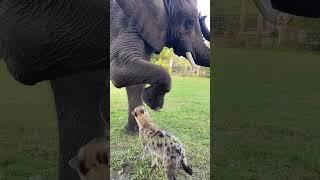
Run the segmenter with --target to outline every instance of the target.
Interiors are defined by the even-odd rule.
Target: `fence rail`
[[[246,24],[244,32],[239,33],[240,25],[240,15],[221,14],[217,14],[212,17],[211,22],[213,26],[213,32],[215,37],[215,41],[219,43],[223,46],[246,46],[257,45],[256,32],[257,34],[257,21],[258,15],[246,15]],[[314,23],[315,27],[320,27],[320,21],[307,19],[305,23],[303,20],[297,18],[293,23],[286,26],[286,31],[285,35],[287,40],[288,47],[297,47],[314,50],[320,50],[320,28],[312,28],[302,25],[307,23],[310,24]],[[263,20],[263,24],[261,36],[262,47],[274,47],[279,41],[279,37],[280,31],[282,27],[273,25]]]

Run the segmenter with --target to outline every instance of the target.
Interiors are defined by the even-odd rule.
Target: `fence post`
[[[262,44],[262,39],[263,23],[263,18],[261,13],[259,11],[257,19],[256,38],[256,42],[258,47],[260,47]]]
[[[289,39],[288,32],[288,26],[286,25],[281,25],[283,26],[279,26],[278,41],[278,47],[286,47],[288,44],[288,37]]]
[[[246,18],[247,14],[246,3],[247,0],[241,0],[241,4],[240,15],[240,26],[239,33],[243,33],[245,31],[246,25],[246,20],[247,16]]]

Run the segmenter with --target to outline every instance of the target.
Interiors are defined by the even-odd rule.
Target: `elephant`
[[[292,0],[288,1],[278,0],[271,0],[272,7],[282,12],[288,13],[293,15],[300,16],[308,17],[319,18],[320,16],[319,5],[319,1],[317,0]]]
[[[125,129],[128,134],[138,132],[138,127],[131,113],[136,107],[145,103],[152,109],[157,111],[163,107],[165,94],[171,90],[171,78],[169,74],[166,70],[149,62],[152,53],[158,53],[165,47],[173,48],[175,55],[186,57],[189,61],[201,66],[210,67],[210,49],[204,43],[204,38],[210,41],[210,33],[204,22],[204,18],[198,14],[197,5],[197,0],[111,0],[110,21],[110,78],[113,85],[117,88],[126,88],[128,100],[128,122]],[[147,87],[144,85],[151,85]]]
[[[272,24],[282,25],[284,24],[288,24],[290,20],[292,15],[308,17],[319,18],[320,16],[320,12],[318,6],[318,1],[316,0],[309,0],[305,1],[299,0],[292,0],[288,1],[278,0],[254,0],[255,5],[256,5],[260,12],[266,20]]]
[[[207,26],[206,25],[205,20],[207,16],[202,16],[200,13],[199,15],[200,27],[204,38],[208,41],[210,42],[210,32]]]
[[[23,84],[31,86],[39,82],[49,80],[54,98],[57,116],[59,132],[59,156],[58,179],[63,180],[79,180],[79,174],[69,166],[69,162],[77,153],[80,148],[94,138],[108,137],[106,129],[109,125],[109,62],[109,51],[108,47],[109,39],[109,27],[108,23],[109,15],[109,3],[104,0],[48,0],[44,1],[24,0],[0,0],[0,54],[13,78]]]

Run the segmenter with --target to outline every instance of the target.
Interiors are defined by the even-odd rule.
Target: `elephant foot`
[[[158,90],[152,86],[145,88],[142,94],[142,98],[143,100],[151,109],[156,111],[160,110],[163,106],[164,102],[164,98],[165,94],[164,92]]]
[[[138,126],[137,125],[133,125],[131,128],[127,123],[124,128],[125,133],[129,135],[134,135],[138,134],[139,130]]]

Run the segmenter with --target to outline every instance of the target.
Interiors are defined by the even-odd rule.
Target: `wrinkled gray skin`
[[[179,56],[186,56],[185,52],[191,52],[196,64],[202,66],[210,67],[210,50],[204,43],[203,36],[200,26],[200,21],[198,13],[196,0],[159,0],[155,1],[145,0],[111,0],[111,30],[110,34],[111,44],[111,48],[110,77],[114,86],[118,88],[126,87],[129,105],[127,132],[137,132],[138,128],[133,116],[131,114],[135,107],[143,104],[143,101],[153,110],[161,109],[164,103],[164,96],[171,90],[171,79],[168,73],[164,69],[149,62],[151,54],[160,52],[164,46],[173,48],[175,53]],[[151,85],[145,89],[145,84]],[[207,40],[210,37],[206,36]]]
[[[108,119],[107,110],[109,110],[109,82],[107,62],[109,58],[107,45],[108,41],[109,25],[105,23],[108,19],[109,3],[103,0],[0,0],[0,55],[4,60],[12,76],[18,81],[26,85],[31,85],[46,80],[50,81],[56,107],[59,136],[59,180],[80,180],[77,172],[69,166],[68,162],[77,154],[80,148],[94,138],[103,137]],[[0,116],[0,120],[6,120]],[[27,122],[33,119],[26,119]],[[46,124],[46,119],[42,122]]]
[[[254,2],[256,6],[266,21],[267,20],[269,23],[279,25],[284,25],[289,23],[290,19],[291,18],[289,14],[285,13],[273,8],[271,3],[270,0],[254,0]]]

